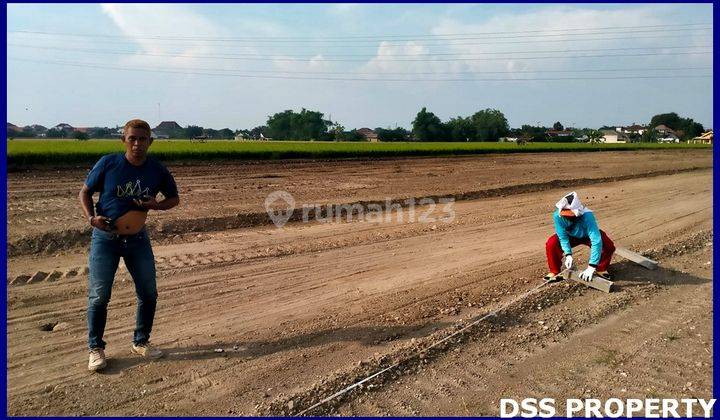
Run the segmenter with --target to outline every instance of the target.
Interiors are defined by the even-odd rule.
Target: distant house
[[[373,142],[377,142],[379,141],[378,134],[373,130],[369,128],[364,127],[357,130],[357,134],[358,133],[364,137],[366,141]]]
[[[498,138],[500,142],[511,142],[519,144],[524,144],[528,143],[532,141],[532,137],[530,135],[525,134],[518,136],[511,136]]]
[[[647,126],[644,126],[633,123],[633,125],[624,127],[617,127],[616,130],[623,133],[628,134],[634,134],[641,135],[647,130]]]
[[[674,130],[663,124],[654,127],[654,130],[660,135],[675,134],[676,136],[676,132]]]
[[[60,123],[47,130],[50,131],[54,131],[53,136],[56,136],[64,138],[67,137],[71,137],[75,130],[75,129],[72,125],[65,123]]]
[[[570,130],[546,130],[546,135],[551,139],[564,138],[571,137],[574,133]]]
[[[92,128],[90,127],[76,127],[75,126],[74,131],[82,133],[88,134]]]
[[[7,132],[18,132],[16,133],[22,132],[22,128],[17,126],[13,124],[8,122],[7,125]]]
[[[75,128],[69,124],[65,123],[61,123],[51,128],[53,129],[61,131],[74,131]]]
[[[44,137],[46,133],[48,130],[47,128],[41,125],[37,124],[33,124],[33,125],[26,126],[25,129],[32,131],[35,135],[42,137]]]
[[[152,130],[164,131],[168,131],[173,130],[182,129],[182,128],[177,122],[173,121],[163,121],[156,127]]]
[[[679,143],[679,136],[677,132],[663,124],[661,124],[653,128],[657,133],[657,142],[666,143]]]
[[[151,134],[152,138],[155,139],[169,139],[169,135],[164,133],[158,133],[154,131],[152,131]]]
[[[608,129],[609,130],[600,130],[603,135],[603,141],[606,143],[627,143],[629,139],[627,135],[624,133],[616,130],[612,130]]]
[[[687,142],[689,143],[713,144],[713,132],[714,131],[710,130],[701,135],[692,139]]]
[[[246,141],[255,140],[255,138],[249,132],[245,131],[241,131],[236,134],[235,133],[234,139],[238,141]],[[260,135],[263,133],[259,133]]]
[[[671,133],[667,134],[657,138],[657,142],[662,143],[679,143],[679,137],[674,134]]]
[[[183,129],[179,124],[174,121],[163,121],[156,127],[151,130],[159,136],[167,136],[162,138],[168,138],[172,136],[176,133]],[[158,137],[156,138],[160,138],[162,137]]]

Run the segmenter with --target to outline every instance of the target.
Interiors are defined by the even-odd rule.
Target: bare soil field
[[[298,203],[325,205],[425,197],[437,195],[468,199],[544,190],[550,187],[579,186],[604,180],[630,179],[642,175],[656,175],[712,167],[711,150],[677,150],[669,151],[512,154],[470,157],[367,160],[251,162],[239,164],[168,165],[179,181],[179,189],[183,202],[179,211],[156,214],[148,224],[156,239],[171,238],[189,233],[246,227],[270,222],[262,204],[271,191],[282,190],[292,193]],[[90,167],[84,167],[73,170],[34,170],[10,173],[8,183],[8,249],[11,255],[33,252],[58,252],[70,246],[88,244],[90,231],[77,204],[76,197]]]
[[[307,414],[382,415],[497,415],[499,397],[712,397],[712,151],[677,151],[512,155],[449,158],[284,162],[171,166],[181,193],[181,206],[166,213],[150,213],[149,222],[158,272],[159,301],[152,341],[166,352],[165,358],[150,363],[129,354],[136,306],[132,282],[123,268],[117,273],[106,328],[108,368],[99,374],[88,373],[85,328],[87,232],[76,198],[87,169],[9,173],[8,178],[8,393],[9,415],[251,415],[296,414],[352,383],[399,361],[399,367]],[[422,351],[427,345],[538,286],[546,269],[544,243],[553,230],[550,216],[557,198],[576,189],[615,243],[659,260],[660,268],[651,272],[617,256],[612,266],[618,290],[608,295],[569,281],[546,285],[438,349]],[[454,197],[454,221],[408,222],[410,208],[395,212],[391,221],[291,222],[280,229],[271,224],[262,206],[267,194],[278,189],[292,193],[297,203],[339,204],[380,202],[425,197]],[[588,252],[582,249],[577,256],[584,264]]]

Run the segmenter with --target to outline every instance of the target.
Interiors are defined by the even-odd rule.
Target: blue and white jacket
[[[592,211],[587,209],[580,215],[571,220],[560,215],[560,209],[556,209],[553,215],[555,230],[559,238],[563,252],[567,255],[572,255],[572,248],[570,244],[570,237],[581,239],[589,238],[591,244],[591,248],[589,262],[589,266],[597,266],[600,260],[602,251],[602,240],[599,227]]]

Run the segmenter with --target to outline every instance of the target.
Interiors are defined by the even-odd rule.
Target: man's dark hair
[[[127,132],[131,128],[137,128],[146,130],[148,134],[148,138],[152,136],[152,132],[150,126],[146,121],[138,119],[132,119],[126,123],[123,129],[123,140]]]

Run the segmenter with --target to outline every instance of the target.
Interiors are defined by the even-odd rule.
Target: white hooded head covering
[[[576,216],[580,216],[587,212],[591,212],[591,210],[583,205],[580,200],[580,198],[575,191],[565,195],[561,200],[556,203],[556,207],[561,210],[568,209],[572,211]]]

